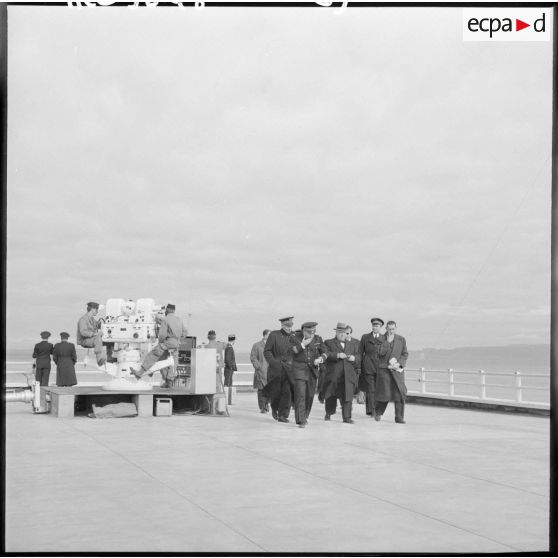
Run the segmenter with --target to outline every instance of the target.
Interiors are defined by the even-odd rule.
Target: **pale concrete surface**
[[[342,424],[339,412],[330,422],[323,422],[323,407],[316,399],[308,428],[300,429],[292,423],[283,425],[258,412],[255,393],[238,393],[230,417],[184,416],[98,420],[86,418],[60,419],[47,415],[32,415],[29,403],[7,403],[6,442],[6,551],[15,552],[341,552],[511,553],[548,550],[549,419],[542,417],[412,405],[407,405],[407,425],[394,424],[392,404],[379,424],[365,416],[363,406],[355,404],[354,425]]]

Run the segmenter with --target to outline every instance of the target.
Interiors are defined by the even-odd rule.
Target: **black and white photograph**
[[[9,2],[0,4],[1,65],[4,103],[5,298],[4,389],[4,553],[23,554],[366,554],[506,554],[558,551],[552,540],[551,343],[553,116],[554,9],[551,4],[431,4],[343,2]]]

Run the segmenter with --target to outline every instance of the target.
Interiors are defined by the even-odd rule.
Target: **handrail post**
[[[485,400],[486,398],[486,382],[485,371],[483,370],[479,370],[480,376],[481,400]]]
[[[522,402],[522,383],[521,372],[516,370],[515,375],[515,379],[516,397],[516,401],[518,402]]]
[[[426,393],[426,371],[424,367],[422,367],[421,366],[420,371],[421,392],[422,394]]]
[[[448,369],[449,377],[449,393],[450,397],[454,397],[455,395],[454,375],[454,372],[452,368]]]

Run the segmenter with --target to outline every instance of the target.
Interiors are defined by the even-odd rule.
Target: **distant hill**
[[[407,364],[409,368],[445,369],[452,368],[456,370],[477,370],[481,369],[489,371],[515,371],[539,373],[550,371],[550,344],[526,345],[515,345],[488,347],[463,347],[451,349],[439,349],[427,348],[415,351],[409,351],[409,358]]]

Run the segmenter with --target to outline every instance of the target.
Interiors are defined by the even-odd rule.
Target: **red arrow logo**
[[[524,22],[524,21],[517,19],[516,20],[516,31],[519,31],[528,27],[530,27],[530,24]]]

